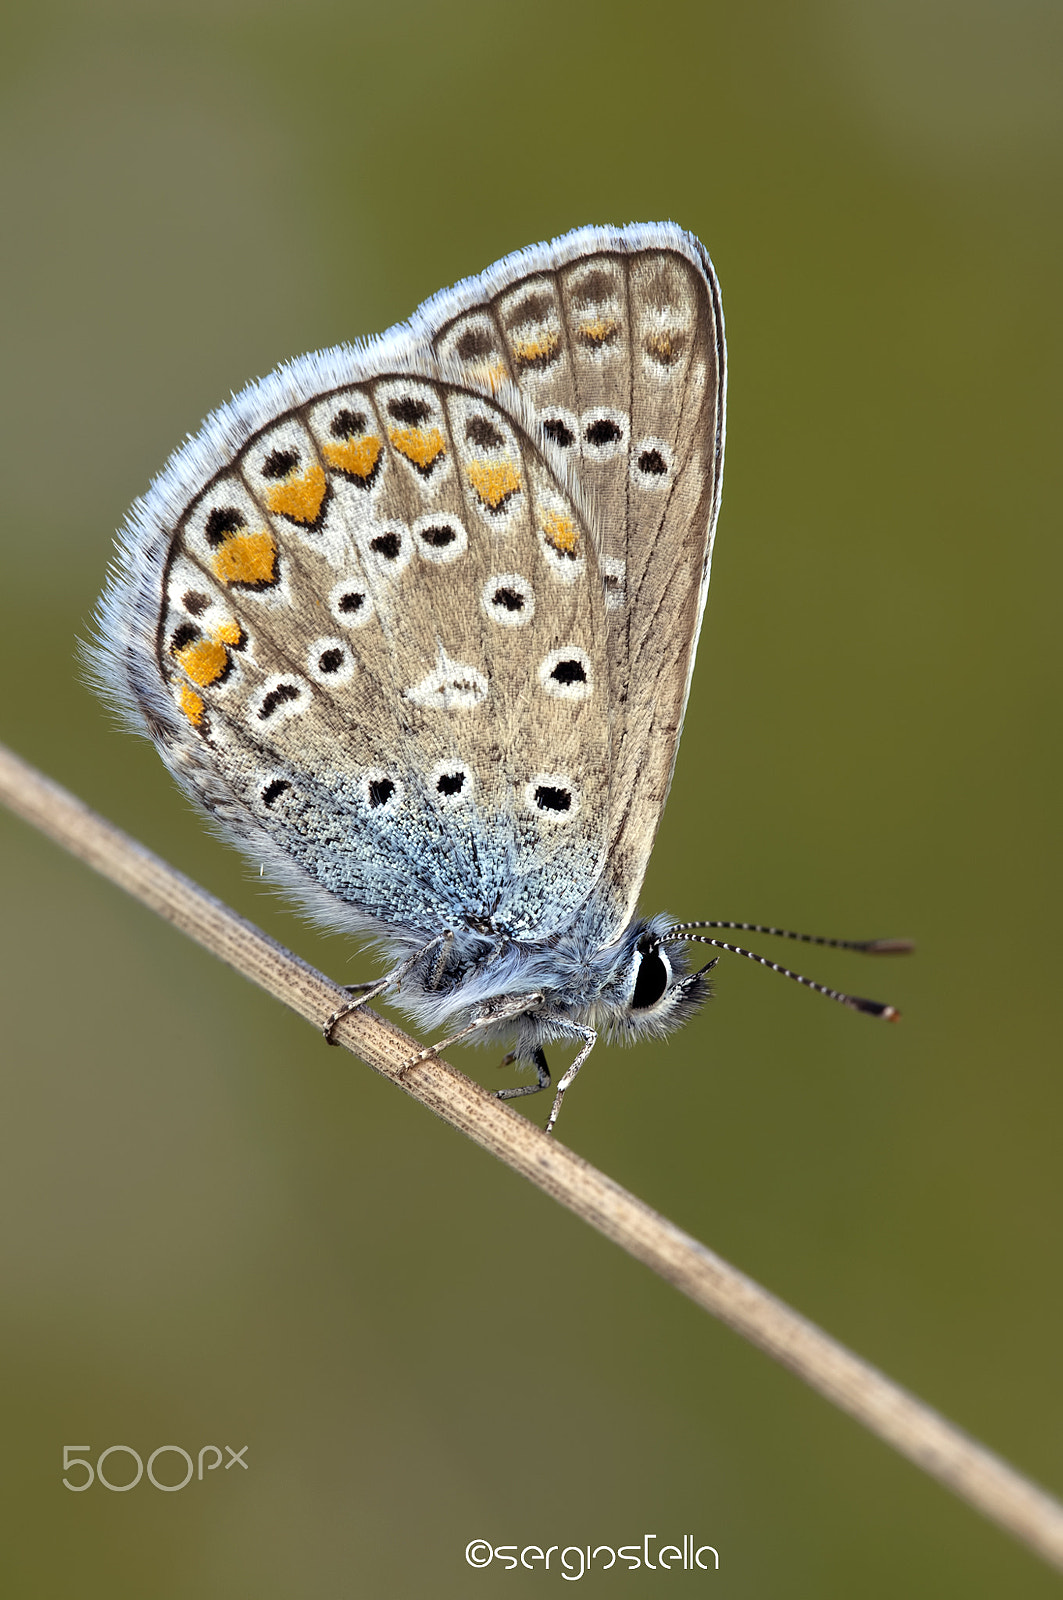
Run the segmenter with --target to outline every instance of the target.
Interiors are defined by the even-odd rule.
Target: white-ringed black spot
[[[292,787],[289,781],[278,778],[269,782],[263,789],[261,795],[262,803],[268,808],[272,807],[281,796]]]
[[[564,813],[570,810],[572,803],[572,796],[570,790],[548,785],[538,785],[535,790],[535,803],[540,810],[557,813]]]
[[[323,635],[313,640],[308,647],[306,658],[307,669],[311,679],[331,690],[347,683],[354,677],[355,659],[343,638]]]
[[[370,622],[374,614],[374,606],[371,594],[360,574],[354,573],[339,581],[330,592],[328,598],[328,609],[337,622],[345,629],[360,629]]]
[[[556,444],[562,448],[570,448],[575,441],[575,435],[570,427],[559,417],[546,418],[542,423],[543,432]]]
[[[540,683],[547,694],[553,697],[566,700],[581,700],[589,697],[593,689],[591,660],[586,651],[572,643],[552,650],[541,662],[538,671]]]
[[[538,772],[524,787],[523,795],[525,807],[544,823],[567,824],[575,818],[580,809],[579,791],[565,772]]]
[[[633,442],[630,459],[630,479],[636,487],[644,491],[654,491],[665,489],[670,486],[674,460],[673,449],[665,440],[657,437],[645,437]]]
[[[185,609],[193,616],[200,616],[212,604],[210,595],[194,590],[187,590],[182,597],[182,603]]]
[[[605,446],[619,441],[623,435],[621,427],[613,420],[609,418],[601,418],[594,421],[585,429],[584,436],[587,443],[597,447]]]
[[[289,683],[281,683],[265,694],[258,711],[258,720],[263,721],[267,720],[281,705],[299,698],[301,691],[297,685]]]
[[[401,550],[401,539],[398,533],[390,531],[373,538],[370,542],[370,548],[375,552],[390,561],[397,559]]]
[[[264,477],[271,480],[281,479],[287,477],[289,473],[299,465],[299,456],[296,451],[289,449],[273,449],[264,461],[261,470]]]
[[[523,627],[532,619],[535,609],[534,593],[530,584],[522,575],[515,573],[504,573],[491,576],[484,585],[481,594],[481,603],[484,611],[491,620],[503,627]]]
[[[622,454],[626,449],[630,430],[627,413],[614,408],[598,407],[582,412],[579,427],[584,459],[595,461],[610,461]]]
[[[451,712],[469,710],[482,703],[489,693],[488,678],[475,665],[452,660],[440,645],[437,668],[405,690],[405,698],[423,707]]]
[[[467,551],[468,537],[464,524],[455,516],[439,512],[418,518],[413,525],[416,546],[421,557],[429,562],[446,564],[457,560]]]
[[[438,805],[447,810],[466,804],[472,798],[475,788],[475,780],[472,769],[461,760],[452,756],[437,763],[427,775],[427,787],[434,796]]]
[[[582,684],[587,682],[587,673],[583,665],[579,660],[570,658],[558,662],[554,667],[549,676],[560,685]]]
[[[395,792],[395,783],[389,778],[371,779],[368,788],[368,800],[371,808],[378,808],[387,804]]]

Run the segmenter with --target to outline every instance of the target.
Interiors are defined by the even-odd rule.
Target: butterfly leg
[[[333,1034],[336,1025],[345,1017],[388,989],[400,983],[423,956],[438,944],[444,943],[448,936],[441,935],[429,942],[381,979],[365,984],[343,986],[351,993],[358,993],[358,998],[350,1000],[333,1012],[324,1025],[323,1030],[325,1041],[331,1045],[336,1043]]]
[[[538,1081],[534,1085],[526,1084],[503,1089],[496,1091],[496,1098],[507,1100],[537,1093],[551,1086],[551,1074],[543,1050],[538,1046],[533,1054],[532,1061],[538,1076]],[[500,1065],[509,1065],[517,1059],[516,1052],[509,1052]]]
[[[569,1024],[571,1031],[583,1039],[583,1046],[574,1060],[559,1081],[553,1106],[544,1130],[547,1134],[551,1133],[557,1120],[565,1092],[571,1084],[596,1043],[598,1035],[595,1030],[579,1027],[574,1024]]]
[[[424,1049],[405,1063],[399,1074],[400,1080],[414,1066],[423,1062],[455,1043],[466,1039],[485,1027],[496,1025],[534,1009],[542,1002],[543,996],[540,992],[502,999],[490,1010],[475,1018],[471,1024],[458,1032]]]
[[[455,939],[455,934],[453,930],[449,930],[442,938],[440,945],[440,952],[430,980],[428,986],[433,991],[437,990],[442,980]]]

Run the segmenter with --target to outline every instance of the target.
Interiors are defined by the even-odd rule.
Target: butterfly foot
[[[543,1050],[538,1046],[532,1057],[532,1062],[537,1074],[537,1082],[533,1084],[524,1084],[502,1089],[495,1092],[495,1098],[505,1101],[538,1093],[551,1086],[551,1075]],[[511,1050],[499,1065],[508,1066],[518,1060],[518,1052]]]
[[[341,986],[350,994],[357,997],[346,1002],[332,1013],[323,1026],[322,1030],[326,1043],[335,1046],[339,1044],[334,1035],[334,1030],[341,1020],[359,1008],[382,991],[386,984],[378,982],[373,983]]]
[[[437,1047],[429,1046],[409,1058],[398,1071],[397,1078],[398,1082],[404,1082],[408,1074],[414,1067],[423,1063],[436,1055]]]

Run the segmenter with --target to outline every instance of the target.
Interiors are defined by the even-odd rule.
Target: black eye
[[[669,965],[658,949],[653,947],[643,952],[637,975],[630,1005],[633,1010],[647,1009],[661,1000],[668,986],[671,975]]]

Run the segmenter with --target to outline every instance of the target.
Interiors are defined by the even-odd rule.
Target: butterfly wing
[[[179,779],[240,843],[319,913],[337,923],[424,940],[453,927],[538,940],[567,925],[602,876],[608,828],[608,634],[598,553],[579,509],[533,439],[487,396],[440,380],[385,340],[369,350],[305,358],[225,408],[177,457],[141,507],[126,537],[123,572],[106,599],[95,675],[125,705],[139,711]]]
[[[622,230],[586,229],[512,257],[428,304],[424,311],[432,349],[464,382],[505,398],[514,385],[546,440],[553,460],[564,460],[593,528],[605,598],[612,709],[607,875],[613,932],[621,930],[633,913],[672,776],[707,590],[712,544],[722,484],[725,386],[724,331],[719,291],[711,264],[699,241],[672,225],[638,225]]]

